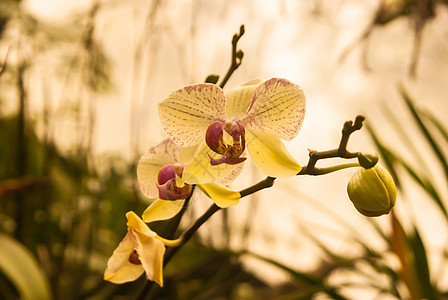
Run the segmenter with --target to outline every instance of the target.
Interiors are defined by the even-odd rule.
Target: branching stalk
[[[354,122],[348,121],[343,125],[341,140],[338,148],[325,151],[321,151],[309,150],[309,160],[306,166],[303,166],[301,171],[296,175],[309,175],[314,176],[327,174],[344,169],[354,167],[360,167],[358,162],[335,165],[335,166],[320,168],[314,167],[319,159],[337,158],[352,159],[357,157],[360,152],[351,152],[347,150],[348,141],[352,133],[361,129],[363,125],[364,117],[359,115]],[[214,215],[218,211],[222,209],[213,203],[206,212],[199,218],[195,222],[192,226],[182,233],[178,239],[170,242],[170,246],[164,256],[164,267],[183,245],[188,242],[201,226]],[[241,198],[251,195],[263,189],[272,187],[276,178],[268,176],[263,180],[247,188],[240,191]],[[137,299],[144,299],[151,289],[154,283],[152,281],[148,281],[138,295]]]

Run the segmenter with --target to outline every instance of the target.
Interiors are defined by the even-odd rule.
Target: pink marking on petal
[[[225,120],[225,98],[224,93],[218,86],[210,84],[199,84],[186,87],[173,93],[166,99],[159,104],[159,115],[161,123],[171,140],[181,146],[192,146],[197,144],[202,140],[208,125],[217,120]]]
[[[272,78],[259,86],[254,93],[250,107],[246,115],[241,121],[243,125],[249,129],[261,130],[273,133],[285,140],[292,140],[298,134],[304,118],[305,112],[305,95],[300,87],[285,79],[276,78]]]

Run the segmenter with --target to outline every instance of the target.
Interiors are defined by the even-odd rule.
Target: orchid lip
[[[167,165],[160,169],[159,173],[158,173],[156,185],[159,193],[159,198],[163,200],[176,200],[185,199],[191,194],[192,188],[190,184],[184,184],[181,186],[176,186],[176,179],[182,176],[184,166],[176,163],[176,164]]]
[[[166,183],[168,181],[173,178],[175,178],[176,173],[175,170],[174,165],[170,164],[172,165],[166,165],[159,170],[157,178],[157,183],[162,185]]]
[[[183,188],[178,188],[175,184],[175,179],[171,179],[165,183],[161,185],[157,183],[157,187],[159,191],[159,198],[163,200],[178,200],[187,198],[190,194],[192,189],[191,185],[185,184]]]
[[[221,157],[217,159],[212,157],[207,153],[210,159],[210,163],[213,167],[214,166],[222,164],[235,165],[243,162],[247,159],[244,157],[245,158],[239,157],[229,157],[231,158],[226,157],[226,153],[224,153]]]
[[[209,125],[206,134],[206,142],[210,149],[216,153],[223,156],[220,158],[214,158],[207,154],[209,156],[211,165],[227,164],[232,165],[238,164],[244,161],[246,158],[239,158],[245,149],[245,130],[242,124],[237,120],[226,120],[224,123],[220,121],[216,121]],[[224,130],[231,140],[224,142]]]
[[[137,251],[134,249],[132,253],[129,256],[128,261],[132,264],[136,265],[140,265],[142,264],[139,258]]]
[[[206,135],[205,139],[207,144],[210,149],[219,154],[223,154],[225,152],[226,148],[226,147],[223,140],[223,123],[219,121],[215,121],[207,128]]]

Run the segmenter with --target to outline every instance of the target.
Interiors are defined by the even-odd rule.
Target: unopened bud
[[[347,191],[350,199],[358,211],[365,216],[372,217],[388,214],[395,204],[396,200],[397,192],[395,184],[391,175],[385,168],[378,164],[368,169],[360,168],[353,176],[350,180],[347,187]]]
[[[368,151],[364,152],[360,152],[358,155],[358,161],[361,166],[366,169],[368,169],[374,167],[377,163],[379,159],[378,154],[372,151]]]

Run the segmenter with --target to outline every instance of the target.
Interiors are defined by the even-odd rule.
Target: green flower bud
[[[353,176],[350,180],[347,187],[347,191],[350,199],[358,211],[365,216],[372,217],[388,214],[395,204],[396,200],[397,192],[395,184],[391,175],[385,168],[378,164],[373,167],[368,169],[360,168]]]
[[[360,152],[358,155],[358,161],[361,166],[366,169],[368,169],[374,167],[377,163],[379,159],[378,154],[372,151],[368,151],[364,152]]]

